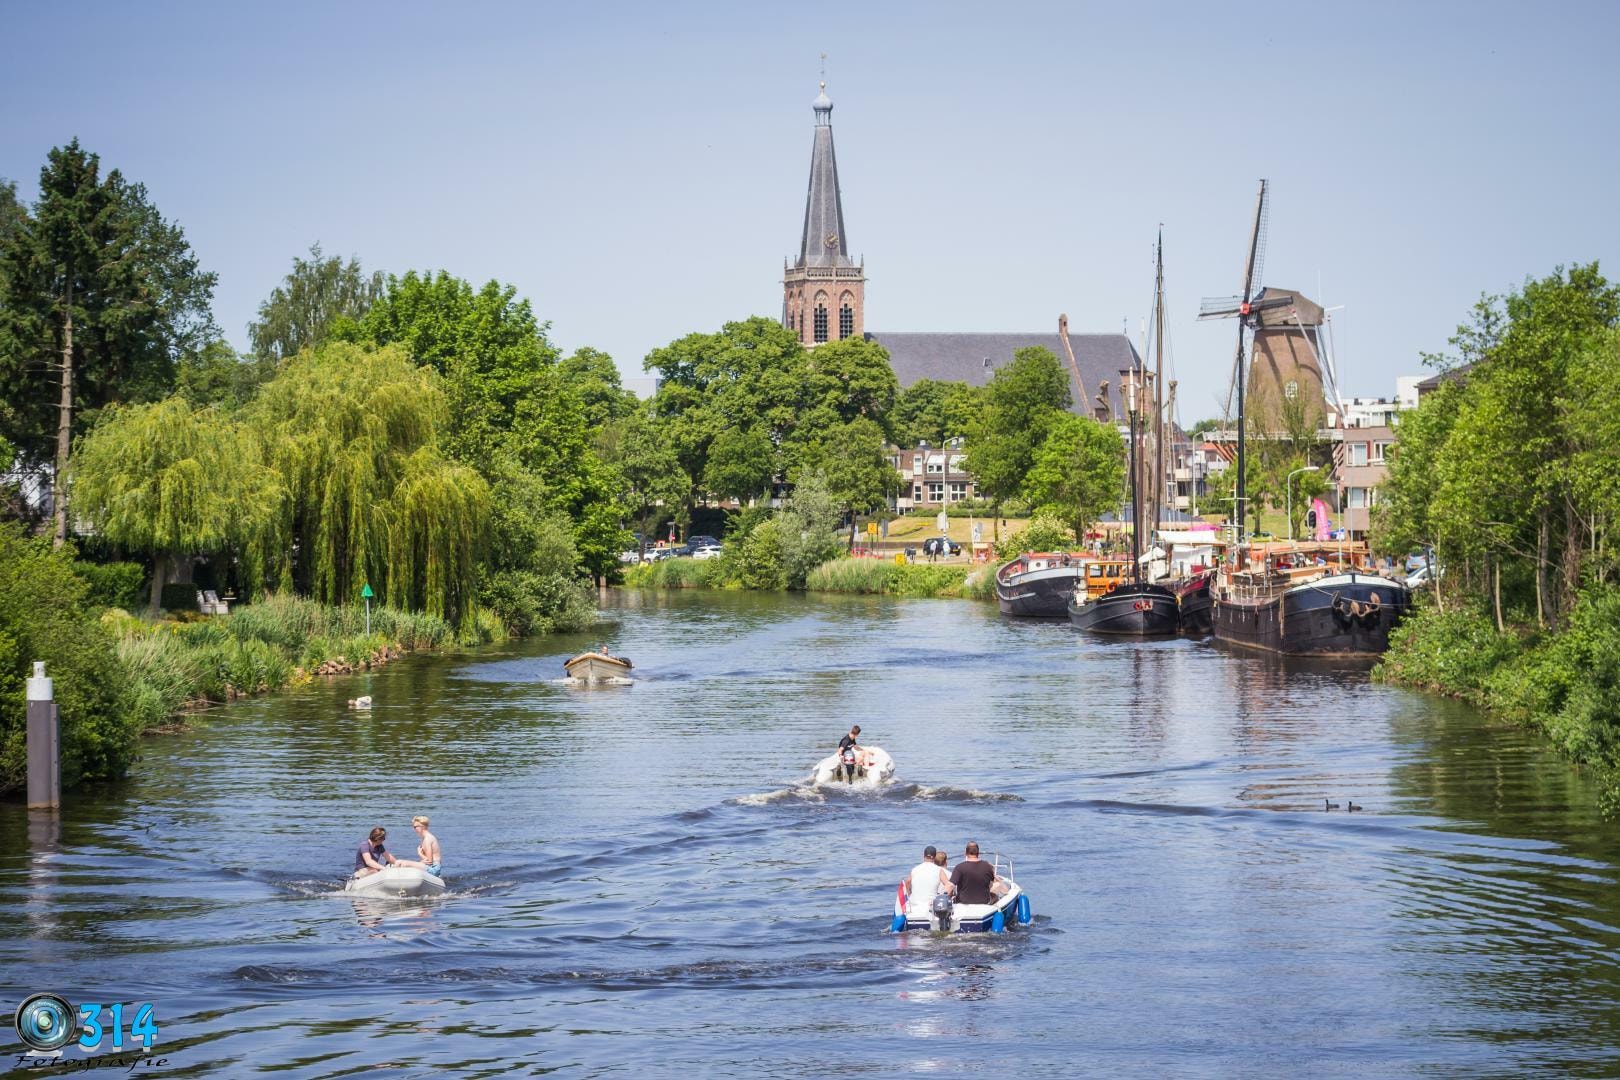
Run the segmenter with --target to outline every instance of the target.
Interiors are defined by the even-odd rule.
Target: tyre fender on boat
[[[1032,914],[1030,902],[1027,894],[1021,894],[1015,904],[1015,914],[1016,920],[1019,924],[1026,925],[1032,922]]]
[[[1005,912],[997,910],[992,917],[989,928],[991,933],[1002,933],[1005,929]]]

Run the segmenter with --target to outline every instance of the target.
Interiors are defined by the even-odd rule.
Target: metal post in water
[[[45,675],[45,662],[34,661],[34,675],[27,680],[27,715],[26,746],[27,768],[27,808],[57,808],[60,804],[60,759],[58,709],[54,701],[53,681]]]

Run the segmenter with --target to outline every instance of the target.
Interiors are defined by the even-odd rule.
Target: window
[[[1350,457],[1350,466],[1364,466],[1368,464],[1368,444],[1364,442],[1349,443]]]
[[[923,490],[921,485],[914,485],[912,491],[912,497],[915,502],[921,502],[923,495]]]
[[[958,473],[964,471],[962,463],[964,459],[964,455],[953,455],[949,458],[948,465],[948,472]]]
[[[853,309],[847,303],[840,308],[839,320],[839,339],[846,339],[852,337],[854,333],[854,316]]]
[[[1349,487],[1347,491],[1347,506],[1352,509],[1365,508],[1369,505],[1367,489],[1362,487]]]
[[[814,311],[814,341],[819,344],[828,341],[828,312],[826,306],[818,303]]]
[[[1092,563],[1088,568],[1088,577],[1093,578],[1101,578],[1104,572],[1102,566],[1096,563]]]
[[[1290,380],[1285,383],[1284,389],[1285,397],[1290,400],[1296,399],[1298,395],[1298,382],[1295,380]]]
[[[927,485],[928,489],[928,501],[934,503],[939,503],[944,501],[944,486],[942,482],[931,482]]]
[[[967,484],[964,482],[950,482],[949,487],[949,496],[951,502],[958,502],[967,497]]]
[[[914,474],[923,470],[923,455],[919,454],[914,454],[912,460],[912,470]]]
[[[1385,455],[1388,448],[1391,444],[1388,442],[1380,441],[1372,443],[1371,461],[1375,463],[1382,463],[1385,459]]]
[[[942,474],[945,470],[945,462],[943,457],[937,456],[930,456],[927,461],[926,471],[930,474]]]

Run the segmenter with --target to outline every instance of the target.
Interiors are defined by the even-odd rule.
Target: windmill
[[[1268,218],[1268,183],[1263,178],[1260,183],[1253,226],[1247,252],[1241,293],[1236,296],[1204,299],[1198,319],[1238,318],[1238,330],[1234,365],[1237,400],[1237,476],[1234,509],[1237,540],[1241,543],[1244,533],[1246,490],[1245,334],[1259,326],[1263,313],[1269,309],[1293,305],[1294,297],[1290,294],[1272,294],[1262,287],[1257,294],[1255,288],[1264,259],[1266,226]]]

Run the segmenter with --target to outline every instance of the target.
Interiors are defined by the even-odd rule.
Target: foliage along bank
[[[1417,612],[1394,633],[1377,677],[1458,697],[1542,730],[1571,759],[1603,771],[1610,807],[1620,806],[1620,547],[1615,543],[1620,517],[1620,346],[1620,292],[1591,264],[1558,271],[1502,298],[1484,297],[1451,341],[1455,354],[1432,358],[1449,376],[1413,410],[1400,415],[1387,479],[1374,515],[1375,543],[1389,555],[1429,548],[1440,571],[1423,591]]]

